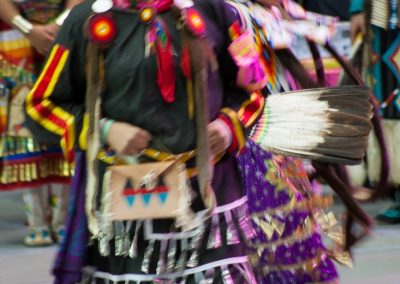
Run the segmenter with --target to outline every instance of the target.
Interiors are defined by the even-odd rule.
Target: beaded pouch
[[[187,214],[190,209],[190,190],[187,179],[186,170],[184,165],[175,161],[165,161],[161,162],[156,162],[130,165],[114,166],[109,167],[105,176],[105,184],[106,190],[110,195],[110,205],[107,211],[111,220],[131,220],[173,218],[179,218]]]

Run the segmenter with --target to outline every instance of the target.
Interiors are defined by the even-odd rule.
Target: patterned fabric
[[[71,187],[69,203],[70,204],[66,222],[66,226],[65,235],[62,241],[54,263],[52,271],[55,277],[55,283],[62,284],[74,283],[78,282],[81,278],[82,269],[84,265],[85,261],[86,250],[88,234],[87,225],[87,221],[85,213],[85,190],[86,182],[85,171],[86,167],[85,162],[85,157],[84,153],[80,152],[76,155],[75,165],[76,163],[75,173]]]
[[[239,165],[245,185],[248,190],[248,197],[249,209],[257,235],[252,245],[257,249],[263,269],[259,283],[294,283],[299,284],[303,283],[334,282],[338,276],[334,265],[328,254],[327,250],[322,243],[321,236],[322,231],[314,217],[313,211],[299,205],[311,196],[311,187],[306,174],[299,159],[287,158],[270,154],[266,152],[253,142],[248,142],[245,153],[239,157]]]
[[[24,192],[23,197],[24,207],[28,222],[29,227],[39,228],[47,226],[46,222],[46,218],[49,212],[46,209],[48,208],[47,204],[48,200],[48,196],[47,187],[40,190],[35,189]]]
[[[382,57],[384,62],[389,68],[392,73],[395,77],[399,86],[400,82],[400,33],[398,33],[397,37],[392,41],[385,53],[384,53]],[[398,105],[397,106],[399,112],[400,110],[400,106]],[[399,32],[399,30],[396,31]]]
[[[400,180],[397,173],[400,171],[400,152],[398,152],[400,121],[400,29],[398,25],[399,21],[397,11],[399,5],[398,0],[388,0],[386,1],[373,1],[372,9],[372,13],[375,18],[368,27],[370,41],[366,43],[368,55],[363,58],[368,58],[363,71],[365,81],[371,88],[375,97],[381,105],[381,113],[384,119],[383,124],[383,129],[386,139],[386,146],[389,152],[390,169],[389,182],[397,188],[400,184]],[[366,164],[354,167],[350,167],[349,171],[353,182],[360,185],[368,181],[372,185],[378,183],[380,178],[381,153],[376,139],[372,134],[367,153]],[[385,10],[379,9],[380,2],[384,2]],[[376,25],[378,22],[383,24]]]
[[[372,40],[371,53],[369,65],[366,75],[367,82],[372,88],[377,99],[381,104],[382,113],[384,118],[391,119],[400,119],[400,113],[399,99],[400,77],[400,36],[399,29],[385,31],[381,28],[375,26],[371,26]]]
[[[37,71],[41,62],[40,57],[35,53],[28,40],[19,32],[0,22],[0,132],[1,136],[0,141],[0,179],[1,181],[0,190],[6,190],[37,187],[50,182],[68,183],[71,169],[64,159],[61,150],[56,147],[47,147],[39,145],[35,139],[30,137],[21,137],[11,136],[7,134],[7,120],[14,115],[7,116],[10,106],[8,102],[10,97],[14,95],[21,86],[32,86],[36,78]],[[23,104],[24,98],[17,100],[22,105],[18,106],[23,110]]]
[[[72,163],[73,159],[73,149],[75,140],[74,116],[53,104],[48,98],[50,96],[59,77],[64,68],[69,55],[69,50],[57,44],[53,48],[50,54],[47,62],[43,69],[42,73],[26,99],[27,112],[34,120],[42,123],[44,127],[57,134],[62,137],[60,143],[63,151],[68,161]]]
[[[204,207],[200,197],[197,176],[190,183],[196,196],[191,205],[200,224],[190,231],[182,231],[174,228],[174,220],[166,219],[122,222],[117,221],[109,223],[103,209],[107,203],[107,194],[101,195],[103,178],[107,164],[99,160],[98,170],[99,184],[94,187],[95,194],[91,195],[84,181],[88,177],[86,169],[77,168],[77,175],[74,181],[74,213],[68,222],[65,241],[62,246],[55,270],[60,283],[67,283],[67,279],[80,277],[80,267],[85,264],[96,268],[89,275],[98,283],[118,280],[131,282],[156,281],[176,283],[184,278],[194,283],[213,278],[219,283],[256,283],[247,256],[247,249],[241,237],[249,239],[254,235],[247,215],[246,198],[238,173],[234,154],[228,153],[215,165],[212,185],[216,198],[217,205],[211,218],[204,219]],[[119,33],[103,54],[107,90],[102,97],[102,113],[108,118],[133,124],[149,131],[153,137],[151,147],[157,148],[156,141],[171,152],[177,154],[193,150],[196,146],[196,126],[188,111],[188,90],[179,64],[174,64],[176,77],[175,102],[168,103],[164,100],[157,83],[157,55],[146,53],[144,36],[150,27],[141,20],[140,13],[114,9],[112,13]],[[73,115],[73,124],[76,134],[82,133],[84,102],[87,81],[85,72],[86,40],[82,35],[83,26],[91,12],[91,3],[87,2],[73,10],[58,35],[55,52],[68,50],[67,62],[50,57],[48,66],[55,64],[54,68],[44,68],[45,75],[41,76],[28,101],[28,124],[40,138],[56,143],[65,135],[67,121],[62,117],[56,120],[61,110]],[[226,46],[230,41],[227,28],[233,23],[233,16],[221,0],[205,1],[198,0],[193,4],[202,16],[207,30],[207,38],[218,61],[220,72],[204,72],[208,79],[204,81],[211,93],[207,108],[211,117],[216,118],[225,107],[235,112],[243,108],[242,115],[249,124],[253,119],[250,112],[252,104],[258,110],[261,104],[256,97],[251,98],[245,91],[235,86],[237,67],[228,53]],[[180,62],[182,46],[180,35],[173,12],[169,10],[159,16],[169,28],[171,43],[176,53],[173,58],[174,63]],[[91,230],[91,243],[87,238],[86,221],[83,217],[85,196],[87,208],[93,204],[99,230]],[[243,128],[237,115],[228,118],[235,120],[235,127]],[[54,70],[61,66],[62,71],[58,78]],[[56,127],[49,124],[47,118],[52,119]],[[191,167],[194,161],[189,161],[187,166]],[[49,106],[53,107],[48,111],[42,111]],[[48,92],[49,85],[55,88]],[[92,218],[87,218],[89,225]]]
[[[23,199],[25,212],[27,217],[30,234],[25,239],[25,244],[33,246],[36,245],[52,244],[51,232],[54,232],[55,241],[59,241],[62,236],[64,225],[66,219],[68,204],[68,200],[69,190],[62,185],[56,185],[48,186],[46,185],[39,188],[28,190],[23,193]],[[51,223],[47,222],[51,216]]]
[[[255,270],[259,273],[258,283],[306,283],[335,282],[338,276],[328,251],[324,246],[321,239],[322,230],[319,226],[316,216],[325,213],[301,205],[305,202],[312,200],[313,196],[309,181],[300,159],[278,156],[267,152],[253,142],[247,142],[244,153],[238,157],[238,164],[242,175],[242,179],[247,192],[249,211],[257,237],[249,245],[258,251],[253,257],[259,260],[254,265]],[[259,48],[263,63],[268,73],[268,81],[266,86],[271,95],[290,88],[285,74],[271,47],[277,47],[270,41],[259,41]],[[252,29],[256,38],[265,38],[265,34],[272,27],[278,27],[282,31],[282,20],[278,17],[271,21],[268,17],[260,18],[255,16],[273,14],[273,9],[269,10],[257,5],[248,4],[253,8],[247,9],[242,1],[229,2],[237,11],[241,18],[250,17],[257,20],[246,22],[248,28]],[[284,1],[285,7],[299,19],[309,14],[290,1]],[[283,40],[284,29],[276,40]],[[261,117],[259,121],[269,118]]]
[[[397,173],[400,171],[400,156],[398,150],[400,122],[400,77],[399,73],[400,59],[400,47],[399,49],[400,36],[399,29],[393,30],[385,30],[375,26],[371,26],[372,39],[370,60],[368,68],[364,72],[365,76],[365,80],[372,89],[375,97],[381,105],[381,113],[384,119],[383,124],[383,130],[386,138],[386,142],[390,157],[390,169],[389,182],[396,186],[400,185],[400,180]],[[350,168],[350,172],[353,182],[360,184],[367,182],[374,184],[378,182],[380,178],[380,173],[381,157],[379,147],[376,138],[372,135],[370,139],[369,147],[367,151],[367,159],[366,164]]]
[[[27,39],[19,32],[7,26],[4,22],[0,22],[0,75],[2,87],[0,97],[0,130],[2,134],[0,141],[1,145],[0,156],[0,171],[1,183],[0,190],[35,187],[51,182],[69,183],[70,167],[65,162],[60,149],[54,148],[49,148],[39,145],[36,140],[30,137],[20,136],[22,137],[11,136],[7,134],[6,126],[8,122],[7,111],[8,102],[20,86],[32,86],[36,78],[36,75],[39,70],[42,59],[34,50]],[[23,15],[33,22],[42,23],[46,23],[57,16],[62,7],[63,1],[54,0],[42,1],[18,1],[18,5]],[[23,105],[23,98],[18,102]]]
[[[25,0],[23,1],[18,1],[17,3],[21,11],[23,16],[32,22],[41,24],[45,24],[54,19],[59,15],[64,5],[65,0]]]

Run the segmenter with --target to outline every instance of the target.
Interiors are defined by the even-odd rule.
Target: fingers
[[[128,142],[125,150],[124,153],[128,155],[134,155],[138,154],[143,150],[148,147],[149,144],[152,138],[151,134],[147,131],[137,127],[131,126],[131,130],[130,128],[131,133],[129,134],[130,138]]]
[[[362,13],[354,15],[353,15],[351,19],[350,32],[351,41],[352,41],[353,43],[360,32],[363,36],[366,32],[365,19],[365,15]]]
[[[139,151],[140,151],[146,148],[148,145],[150,141],[149,139],[145,139],[138,137],[133,137],[129,143],[130,147]]]
[[[36,46],[36,50],[40,55],[45,56],[47,55],[50,50],[50,47],[51,45],[43,43],[43,44],[37,47]]]
[[[117,153],[121,155],[136,155],[146,148],[147,148],[152,138],[151,134],[147,131],[138,127],[132,125],[128,123],[120,122],[113,122],[111,126],[108,131],[106,140],[109,146]]]
[[[207,134],[208,136],[208,140],[210,145],[213,144],[217,144],[219,140],[220,136],[219,138],[219,132],[215,129],[209,129]]]
[[[59,27],[55,24],[50,24],[45,26],[46,30],[46,31],[51,37],[55,38],[59,30]]]
[[[127,155],[131,155],[129,156],[136,155],[140,154],[140,152],[144,150],[147,147],[138,147],[132,144],[129,144],[125,150],[121,152],[123,153],[120,154]]]
[[[139,139],[143,139],[142,140],[147,142],[148,143],[152,138],[151,134],[147,131],[143,129],[138,128],[138,130],[137,135]]]
[[[132,145],[133,143],[136,147],[138,149],[142,150],[147,147],[151,139],[151,137],[150,133],[142,129],[138,129],[135,135],[132,139]]]
[[[54,42],[57,31],[55,28],[50,25],[45,26],[41,25],[35,25],[28,37],[30,41],[32,46],[35,48],[38,53],[42,55],[46,55],[49,51],[51,47],[53,42]]]
[[[210,150],[211,150],[212,154],[216,155],[221,153],[226,150],[230,143],[226,132],[222,129],[220,125],[214,121],[214,122],[209,125],[208,128],[207,133]]]
[[[223,144],[221,143],[210,143],[210,150],[213,155],[216,155],[221,153],[225,151],[225,148]]]
[[[54,42],[55,38],[55,36],[49,33],[46,33],[45,41],[43,43],[43,49],[45,52],[46,55],[50,50],[53,42]]]

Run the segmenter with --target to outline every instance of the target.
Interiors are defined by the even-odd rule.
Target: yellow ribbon
[[[268,239],[271,239],[275,231],[276,232],[277,232],[280,237],[282,235],[285,228],[285,224],[279,220],[273,218],[269,221],[265,220],[259,220],[259,219],[256,221],[262,229]]]

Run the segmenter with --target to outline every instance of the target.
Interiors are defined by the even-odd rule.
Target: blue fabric
[[[86,248],[88,239],[87,222],[85,211],[85,200],[86,174],[85,155],[81,151],[76,154],[76,160],[75,175],[73,179],[70,195],[70,202],[69,215],[66,224],[65,235],[59,249],[55,262],[53,266],[54,284],[69,284],[79,282],[81,278],[82,269],[86,261]]]
[[[350,14],[353,14],[361,12],[364,10],[364,6],[365,2],[364,0],[351,0],[350,7]]]

